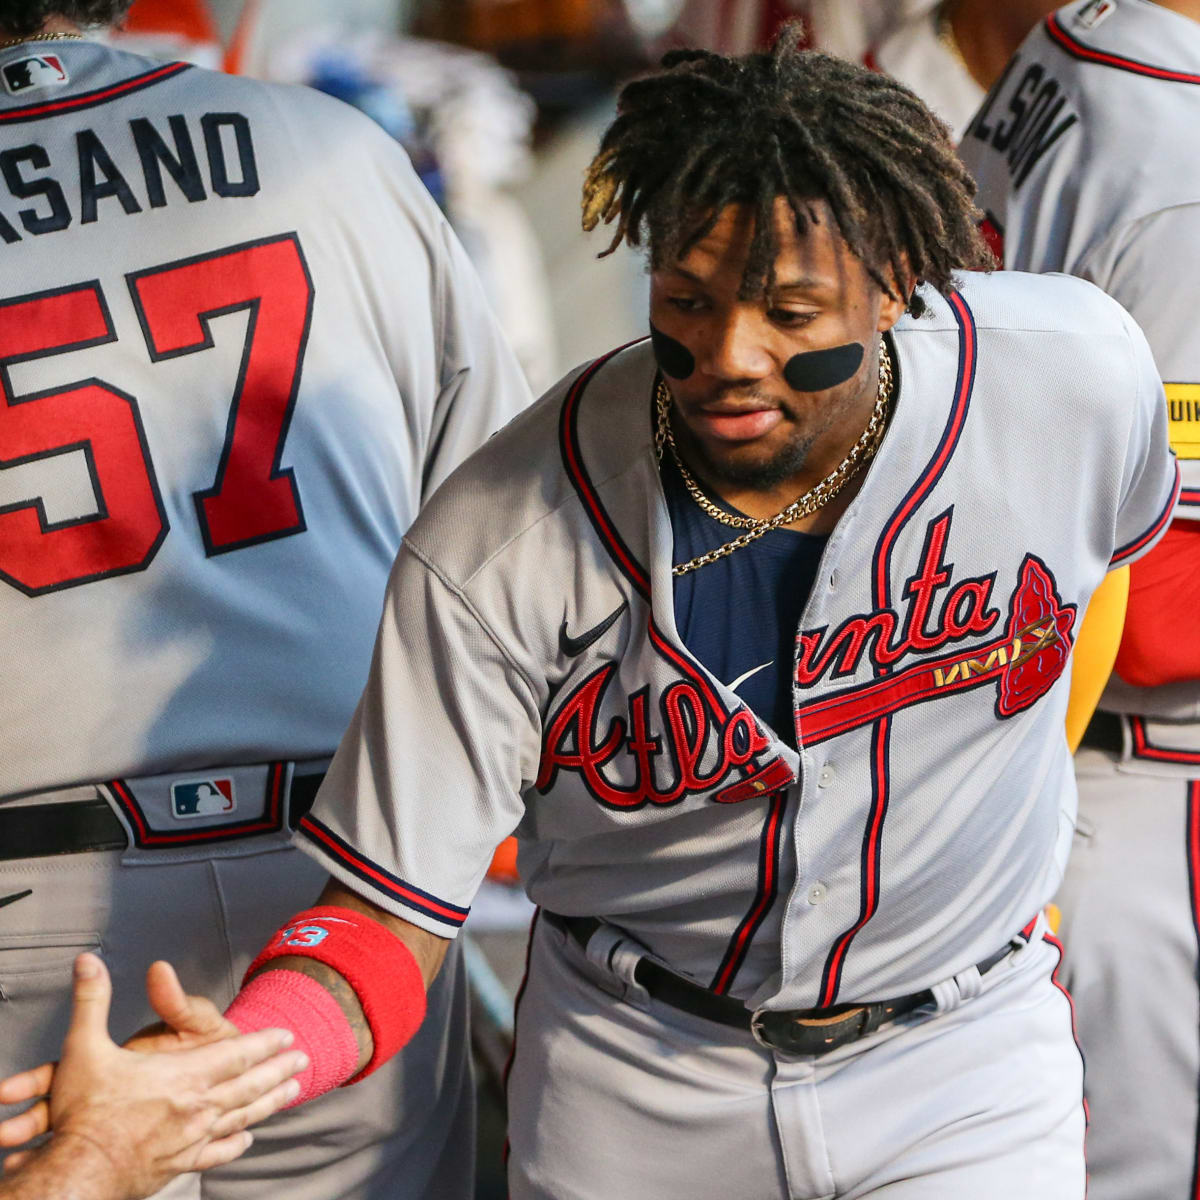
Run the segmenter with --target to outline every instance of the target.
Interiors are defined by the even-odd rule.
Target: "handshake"
[[[99,957],[86,952],[75,960],[72,1016],[60,1060],[0,1081],[0,1104],[36,1101],[27,1111],[0,1123],[0,1147],[16,1148],[49,1134],[38,1147],[9,1153],[0,1185],[0,1200],[133,1200],[151,1195],[176,1175],[232,1162],[247,1150],[253,1140],[247,1130],[294,1100],[301,1089],[294,1076],[308,1068],[307,1056],[288,1049],[294,1036],[282,1028],[241,1035],[208,999],[186,995],[170,965],[156,962],[146,976],[149,1002],[163,1023],[138,1034],[122,1048],[110,1039],[108,1025],[112,980]]]

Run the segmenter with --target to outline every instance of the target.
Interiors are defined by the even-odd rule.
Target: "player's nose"
[[[697,356],[698,367],[708,376],[730,383],[762,379],[772,372],[773,361],[766,344],[761,317],[747,307],[733,306],[729,311],[714,316],[707,328]]]

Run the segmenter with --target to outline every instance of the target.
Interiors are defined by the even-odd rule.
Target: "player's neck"
[[[1028,23],[1019,14],[1010,10],[1008,5],[991,0],[944,0],[941,11],[949,26],[958,50],[969,74],[987,91],[997,81],[1028,30]]]
[[[1154,0],[1154,2],[1181,15],[1189,18],[1200,23],[1200,0]]]
[[[27,40],[35,40],[39,36],[50,34],[81,34],[81,29],[77,24],[64,17],[52,16],[46,20],[37,34],[31,35]],[[14,40],[14,35],[6,30],[0,24],[0,41]]]

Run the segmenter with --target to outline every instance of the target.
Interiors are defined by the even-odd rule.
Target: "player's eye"
[[[667,303],[681,312],[690,313],[699,311],[704,307],[704,303],[701,299],[691,296],[675,296],[667,298]]]
[[[817,316],[816,312],[795,310],[782,308],[770,308],[767,314],[769,319],[777,324],[789,327],[796,327],[806,324]]]

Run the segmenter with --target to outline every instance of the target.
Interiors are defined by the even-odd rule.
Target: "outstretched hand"
[[[124,1044],[126,1049],[147,1053],[166,1052],[210,1044],[217,1041],[238,1036],[239,1031],[208,998],[186,994],[172,966],[163,960],[150,965],[146,981],[147,997],[160,1022],[141,1030]]]
[[[285,1049],[293,1039],[286,1030],[269,1030],[241,1036],[206,999],[185,996],[172,969],[156,963],[147,982],[152,1004],[166,1026],[135,1037],[136,1049],[117,1047],[107,1032],[112,985],[106,968],[94,954],[81,954],[76,961],[73,1012],[60,1063],[42,1066],[0,1082],[0,1103],[14,1103],[46,1097],[27,1112],[0,1123],[0,1146],[17,1146],[49,1130],[53,1133],[51,1148],[70,1138],[87,1153],[57,1160],[54,1168],[87,1171],[88,1195],[117,1198],[148,1196],[179,1173],[206,1169],[232,1160],[244,1152],[252,1140],[245,1130],[289,1103],[299,1089],[292,1077],[308,1065],[303,1055]],[[41,1150],[9,1155],[5,1168],[35,1170]]]

